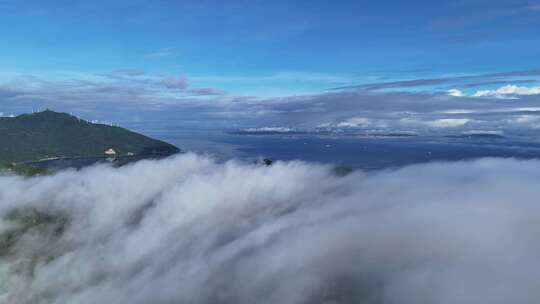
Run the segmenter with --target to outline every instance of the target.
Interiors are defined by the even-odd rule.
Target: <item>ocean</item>
[[[357,169],[377,169],[402,166],[411,164],[438,161],[455,161],[490,157],[528,159],[540,158],[540,140],[529,137],[475,137],[419,136],[383,136],[379,137],[369,136],[316,135],[308,134],[295,135],[281,134],[252,135],[240,134],[232,134],[224,131],[208,130],[143,129],[139,131],[144,134],[170,142],[184,151],[190,151],[212,155],[219,159],[225,160],[234,158],[249,160],[254,159],[267,158],[277,161],[299,160],[308,162],[325,163]]]

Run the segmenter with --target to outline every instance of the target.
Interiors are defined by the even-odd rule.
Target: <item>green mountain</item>
[[[124,156],[167,155],[176,153],[180,151],[177,147],[162,141],[156,140],[120,127],[92,123],[67,114],[48,110],[32,114],[25,114],[15,117],[0,117],[0,165],[5,165],[20,162],[34,161],[47,158],[113,156],[119,157]]]

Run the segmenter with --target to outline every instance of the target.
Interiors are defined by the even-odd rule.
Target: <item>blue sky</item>
[[[4,71],[41,73],[68,72],[92,73],[131,68],[143,69],[148,72],[191,76],[195,84],[219,86],[239,94],[264,91],[264,85],[282,92],[324,89],[324,85],[377,81],[384,78],[412,78],[439,75],[493,72],[529,69],[536,61],[539,50],[540,6],[539,1],[478,1],[178,1],[5,1],[0,1],[0,26],[4,29],[0,39],[0,63]]]
[[[293,97],[354,91],[376,91],[381,94],[399,92],[441,94],[453,89],[452,95],[496,98],[534,93],[540,76],[538,56],[540,52],[540,0],[400,1],[270,1],[266,0],[238,1],[147,1],[143,0],[93,1],[38,1],[0,0],[0,105],[5,113],[62,102],[70,104],[57,106],[94,114],[103,110],[104,102],[119,113],[133,107],[156,110],[171,107],[184,112],[207,102],[221,110],[203,110],[218,115],[238,113],[236,101],[257,100],[257,106],[264,108],[269,103],[278,103]],[[508,85],[518,86],[508,94],[499,94],[497,90]],[[133,106],[125,106],[128,98]]]

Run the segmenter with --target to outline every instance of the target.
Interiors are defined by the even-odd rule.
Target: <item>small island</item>
[[[60,113],[49,110],[40,112],[20,115],[15,117],[0,117],[0,168],[6,168],[31,165],[40,167],[47,162],[60,161],[87,160],[85,164],[95,163],[101,160],[123,160],[164,157],[180,152],[178,148],[168,143],[139,134],[120,127],[90,122],[66,113]]]

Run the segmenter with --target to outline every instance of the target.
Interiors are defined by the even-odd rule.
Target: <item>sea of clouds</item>
[[[15,228],[8,215],[15,209],[31,209],[68,218],[62,234],[51,233],[45,225],[30,229],[18,240],[13,253],[0,257],[0,303],[12,304],[41,303],[238,303],[539,303],[538,279],[540,274],[540,160],[486,159],[464,162],[423,164],[397,169],[372,172],[356,172],[343,177],[336,176],[332,167],[298,162],[278,162],[269,167],[232,161],[222,164],[202,155],[187,154],[157,161],[143,161],[119,168],[102,165],[35,178],[0,176],[0,234]]]

